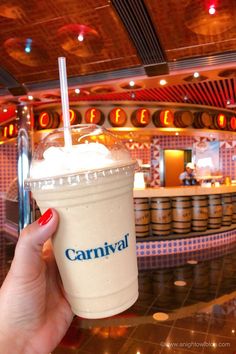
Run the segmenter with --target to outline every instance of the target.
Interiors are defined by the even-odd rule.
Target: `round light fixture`
[[[78,36],[78,41],[82,42],[84,40],[84,36],[81,32]]]
[[[166,86],[167,82],[165,79],[161,79],[159,83],[160,83],[160,85],[164,86],[165,84]]]
[[[129,83],[130,86],[133,87],[135,86],[135,83],[132,79]]]
[[[214,15],[216,11],[215,6],[214,4],[210,5],[209,9],[208,10],[208,11],[210,15]]]

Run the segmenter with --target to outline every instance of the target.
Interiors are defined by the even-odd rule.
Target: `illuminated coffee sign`
[[[169,110],[163,110],[165,111],[161,111],[160,117],[160,121],[163,127],[168,127],[172,125],[173,125],[174,117],[173,112]]]
[[[102,125],[104,121],[104,116],[100,109],[94,108],[89,108],[85,113],[85,119],[86,123],[91,124],[95,124]]]
[[[82,120],[82,117],[79,111],[73,109],[69,109],[70,123],[72,125],[80,124]],[[63,121],[63,115],[61,115],[61,121]]]
[[[110,124],[114,127],[121,127],[125,125],[127,121],[127,116],[125,111],[121,108],[115,108],[109,113],[108,117]]]
[[[38,118],[36,118],[36,123],[37,129],[50,129],[59,127],[60,121],[60,117],[58,113],[57,112],[49,111],[44,111],[39,114]]]
[[[225,115],[220,113],[220,115],[219,113],[216,117],[216,122],[215,120],[217,128],[224,129],[226,127],[227,123],[227,119]]]
[[[140,108],[133,112],[131,116],[131,120],[132,124],[136,127],[143,127],[147,126],[150,122],[150,112],[149,110],[144,108]]]
[[[39,127],[42,129],[50,128],[49,127],[51,123],[51,121],[50,114],[48,112],[44,112],[40,113],[38,120]]]
[[[18,132],[18,128],[16,123],[9,123],[9,124],[2,127],[2,137],[5,138],[13,138],[17,137]]]
[[[172,111],[170,110],[162,110],[154,113],[152,118],[153,120],[154,125],[157,127],[169,127],[173,126],[174,119],[174,115]]]
[[[232,130],[236,130],[236,117],[234,116],[230,118],[229,123],[229,129]]]

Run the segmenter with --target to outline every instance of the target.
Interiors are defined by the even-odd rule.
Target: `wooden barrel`
[[[226,115],[221,113],[216,113],[218,114],[214,114],[212,118],[212,124],[214,129],[225,129],[227,126],[227,117]]]
[[[232,219],[232,223],[236,223],[236,193],[232,193],[232,197],[233,211]]]
[[[135,224],[136,236],[139,237],[145,237],[149,235],[150,216],[149,199],[147,198],[134,198],[134,206],[135,220]]]
[[[151,221],[152,235],[155,236],[167,235],[170,234],[171,230],[172,213],[171,206],[171,202],[170,198],[151,198]]]
[[[174,115],[172,111],[168,109],[169,110],[159,110],[153,113],[152,118],[153,124],[157,127],[168,127],[173,126],[174,119]]]
[[[60,116],[58,112],[54,111],[43,111],[36,117],[35,124],[37,129],[51,129],[56,128],[59,126],[60,122]]]
[[[185,128],[192,125],[193,121],[194,121],[194,117],[192,112],[190,111],[176,111],[174,114],[174,125],[177,127],[181,128]]]
[[[208,112],[203,111],[199,111],[194,113],[194,118],[193,127],[196,128],[209,128],[211,126],[212,122],[212,118]]]
[[[140,108],[136,110],[131,114],[131,123],[136,127],[145,127],[149,124],[151,119],[150,116],[150,112],[148,109],[142,108]]]
[[[192,199],[192,230],[195,231],[204,231],[207,229],[208,219],[208,200],[207,196],[193,196]]]
[[[208,211],[209,215],[208,222],[208,228],[212,229],[216,229],[221,227],[222,221],[222,208],[221,195],[214,194],[208,196]]]
[[[176,197],[172,198],[172,228],[173,232],[178,233],[187,233],[191,231],[192,210],[192,205],[190,197],[186,197],[182,196],[180,197]]]
[[[230,226],[232,223],[233,209],[232,198],[231,194],[223,194],[222,197],[222,226]]]

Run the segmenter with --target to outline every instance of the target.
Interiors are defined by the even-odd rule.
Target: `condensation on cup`
[[[48,208],[55,208],[61,217],[58,229],[52,240],[56,260],[62,280],[66,296],[74,313],[85,318],[102,318],[117,314],[127,309],[137,300],[138,292],[136,246],[133,204],[133,183],[136,164],[123,144],[112,134],[99,126],[93,125],[78,125],[69,127],[72,141],[71,148],[65,147],[63,128],[55,130],[44,138],[35,150],[30,171],[30,176],[26,183],[26,188],[30,189],[42,213]]]

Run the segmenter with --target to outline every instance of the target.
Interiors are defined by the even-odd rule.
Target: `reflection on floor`
[[[130,309],[118,316],[99,320],[87,320],[75,317],[69,331],[53,354],[75,354],[79,353],[114,354],[120,353],[137,354],[171,353],[182,354],[204,353],[235,354],[236,350],[236,244],[231,244],[223,247],[206,251],[167,257],[152,257],[139,259],[139,299]],[[8,243],[6,249],[5,271],[7,271],[13,252],[12,243]]]

